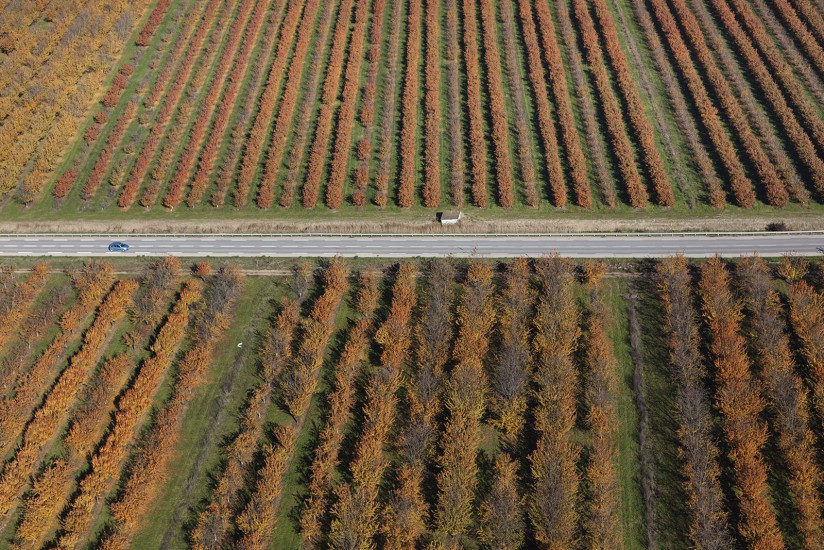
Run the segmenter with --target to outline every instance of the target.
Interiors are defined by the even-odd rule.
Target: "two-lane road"
[[[824,244],[824,233],[704,235],[697,234],[663,235],[480,236],[326,236],[166,235],[131,236],[15,235],[0,235],[0,256],[154,256],[171,255],[189,257],[246,257],[259,256],[282,257],[328,257],[337,255],[345,257],[491,257],[538,256],[555,253],[571,257],[635,258],[660,257],[681,253],[694,257],[705,257],[714,255],[735,256],[757,253],[763,256],[778,256],[785,253],[804,255],[819,255]],[[127,253],[109,253],[106,246],[115,239],[127,242],[131,248]]]

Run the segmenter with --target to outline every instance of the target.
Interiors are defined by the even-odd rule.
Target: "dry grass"
[[[479,214],[468,215],[458,226],[442,226],[430,220],[368,221],[348,220],[313,222],[282,220],[188,220],[174,221],[152,220],[116,221],[32,221],[0,222],[0,233],[94,233],[117,234],[152,233],[212,233],[248,234],[253,233],[333,233],[352,234],[375,233],[453,234],[468,233],[567,233],[590,232],[761,231],[770,224],[783,223],[787,230],[824,230],[824,215],[801,213],[777,217],[767,216],[728,216],[689,218],[601,219],[550,218],[542,219],[485,219]]]

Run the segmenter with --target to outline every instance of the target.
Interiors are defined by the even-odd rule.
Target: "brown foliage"
[[[668,6],[663,0],[651,0],[651,4],[662,30],[668,41],[675,60],[691,94],[704,126],[719,158],[730,178],[730,187],[737,204],[748,209],[754,205],[755,197],[752,183],[746,175],[742,164],[728,134],[724,129],[718,111],[714,106],[684,42],[679,27]]]
[[[197,107],[197,116],[188,134],[183,136],[183,151],[172,171],[171,181],[168,192],[163,199],[163,205],[167,208],[173,209],[181,203],[184,197],[186,185],[200,154],[201,146],[209,131],[213,112],[218,106],[218,100],[223,92],[226,81],[233,63],[240,68],[233,87],[236,91],[239,87],[264,17],[266,5],[262,3],[255,3],[251,0],[243,0],[239,5],[231,26],[228,30],[228,39],[211,77],[211,83]],[[202,193],[208,181],[207,171],[216,157],[222,133],[219,129],[228,125],[229,109],[233,106],[234,100],[229,103],[222,103],[213,129],[215,140],[211,136],[206,145],[206,149],[201,158],[201,168],[194,186],[195,199],[199,200],[198,194]],[[231,97],[233,91],[229,90],[224,96]]]
[[[496,478],[491,492],[480,508],[480,520],[479,539],[489,548],[505,550],[517,550],[523,545],[525,530],[525,523],[522,510],[523,502],[518,493],[517,464],[504,453],[500,453],[496,458],[495,465]]]
[[[716,9],[727,33],[731,35],[749,70],[755,77],[772,108],[778,122],[783,128],[795,148],[799,158],[810,174],[813,186],[820,196],[824,196],[824,163],[817,154],[815,148],[808,135],[796,118],[795,114],[786,101],[784,94],[775,81],[773,76],[762,60],[754,46],[737,21],[734,14],[725,3],[717,3]],[[768,194],[772,191],[767,189]]]
[[[347,49],[344,45],[347,39],[353,0],[343,0],[338,13],[338,17],[332,37],[332,52],[326,68],[326,73],[321,100],[320,112],[311,149],[306,176],[302,192],[303,206],[307,208],[314,208],[317,202],[325,163],[328,143],[332,128],[332,120],[337,102],[340,84],[340,79],[343,69],[344,55]]]
[[[410,2],[407,17],[407,33],[405,73],[401,109],[401,135],[400,139],[398,189],[397,199],[398,205],[404,208],[412,207],[414,200],[414,191],[416,172],[418,112],[419,94],[419,74],[421,42],[421,2]]]
[[[569,432],[575,424],[576,412],[576,396],[579,382],[571,356],[576,349],[579,335],[579,315],[572,294],[574,275],[571,263],[556,256],[539,260],[536,266],[539,283],[539,302],[534,320],[535,328],[534,348],[536,356],[535,377],[537,447],[529,457],[533,480],[530,495],[528,516],[533,526],[537,541],[550,547],[566,547],[570,545],[577,521],[576,501],[579,481],[575,466],[580,450],[569,438]]]
[[[171,0],[159,0],[146,23],[139,34],[135,42],[139,46],[147,46],[149,45],[154,34],[162,22],[171,3]]]
[[[714,427],[711,412],[709,395],[702,382],[706,377],[706,370],[701,362],[699,329],[693,304],[692,283],[686,258],[681,255],[663,260],[658,269],[659,290],[666,313],[666,327],[670,360],[672,364],[677,385],[676,403],[679,420],[678,434],[684,463],[685,487],[690,518],[690,540],[696,547],[719,549],[728,548],[731,542],[727,532],[727,518],[723,508],[723,495],[720,483],[720,470],[718,462],[718,449],[712,437]]]
[[[440,18],[440,0],[426,0],[426,31],[424,76],[425,80],[424,117],[424,177],[422,194],[424,206],[431,208],[437,208],[440,202],[441,188],[441,110],[440,99],[441,91]]]
[[[292,63],[289,67],[279,109],[273,125],[271,143],[266,155],[257,203],[259,208],[270,208],[274,199],[275,180],[282,162],[290,123],[293,119],[298,97],[299,85],[303,67],[303,63]],[[279,41],[273,68],[270,72],[261,102],[262,108],[255,120],[251,136],[256,142],[247,148],[253,156],[260,153],[278,96],[279,76],[285,70],[292,38],[298,25],[298,21],[300,2],[291,3],[280,32],[289,39]],[[295,59],[303,59],[307,54],[311,36],[312,24],[316,16],[319,4],[317,0],[309,0],[306,4],[300,23],[295,51]],[[257,161],[250,159],[244,154],[242,168],[238,180],[251,181]],[[239,184],[235,196],[235,206],[242,205],[241,195],[246,189],[247,183]]]
[[[491,127],[494,150],[495,166],[498,194],[498,204],[505,208],[512,208],[514,204],[514,185],[512,177],[512,166],[509,149],[509,136],[506,110],[501,73],[501,67],[495,19],[495,9],[490,0],[480,0],[480,7],[487,82],[489,90],[489,108],[491,115]]]
[[[155,106],[162,96],[162,102],[155,120],[118,198],[118,207],[129,208],[136,199],[140,187],[152,164],[170,121],[181,100],[185,88],[210,29],[218,14],[220,5],[219,0],[210,0],[203,13],[202,18],[197,21],[192,18],[186,20],[187,26],[196,24],[191,41],[179,40],[171,54],[171,58],[157,79],[148,97],[144,101],[145,106]],[[181,55],[183,59],[178,66],[177,62]],[[144,206],[154,202],[146,200]]]
[[[667,172],[655,143],[654,129],[643,104],[628,62],[619,43],[618,33],[611,15],[604,0],[594,0],[594,11],[600,24],[601,34],[604,39],[606,52],[616,77],[617,83],[626,104],[626,112],[635,133],[636,138],[640,146],[642,155],[657,204],[664,206],[674,206],[674,196]]]
[[[326,205],[332,209],[339,209],[343,203],[344,189],[350,153],[352,132],[355,123],[356,109],[356,103],[360,86],[361,69],[367,22],[369,15],[370,1],[359,1],[355,10],[355,22],[350,41],[348,57],[344,80],[341,104],[337,119],[336,135],[333,143],[332,156],[326,191]]]
[[[740,333],[741,308],[729,288],[729,273],[720,258],[714,257],[702,266],[699,284],[702,300],[702,308],[710,336],[710,355],[715,368],[718,387],[716,391],[716,405],[723,417],[723,430],[729,449],[729,456],[734,468],[736,485],[741,513],[738,529],[745,541],[757,548],[784,548],[784,542],[778,529],[776,516],[769,502],[766,465],[760,451],[767,439],[766,427],[759,417],[764,405],[760,384],[753,378],[745,349],[746,344]]]
[[[820,547],[824,542],[821,532],[820,500],[817,489],[822,477],[820,469],[815,459],[814,436],[809,424],[809,414],[806,390],[801,379],[796,374],[779,295],[773,286],[769,269],[760,257],[752,257],[743,259],[736,270],[746,294],[747,306],[752,315],[754,334],[752,338],[761,368],[761,376],[768,401],[776,412],[774,428],[778,436],[778,445],[785,458],[789,473],[789,483],[792,501],[798,513],[797,525],[807,547],[812,548]]]
[[[466,91],[468,107],[470,160],[471,158],[472,198],[474,206],[483,208],[487,206],[488,199],[487,194],[486,168],[487,148],[484,129],[480,85],[481,87],[478,47],[477,25],[475,5],[474,0],[463,0],[463,27],[464,59],[466,75]]]
[[[625,185],[630,205],[637,208],[645,206],[648,199],[648,194],[639,174],[633,149],[628,136],[621,106],[611,86],[594,24],[589,14],[587,3],[583,0],[574,0],[573,4],[574,12],[578,21],[586,55],[601,102],[608,132],[620,173]]]
[[[120,397],[110,428],[101,445],[90,457],[91,471],[83,478],[62,519],[62,530],[57,542],[60,548],[74,547],[85,537],[93,522],[94,512],[99,495],[108,493],[118,478],[133,439],[137,436],[137,429],[153,401],[167,370],[171,365],[178,346],[185,335],[185,330],[189,320],[190,306],[200,300],[203,284],[198,280],[189,280],[184,286],[172,310],[161,327],[151,347],[152,355],[144,361],[130,388]]]
[[[772,163],[766,155],[749,124],[737,98],[730,88],[729,82],[718,67],[706,43],[705,38],[694,16],[683,0],[674,0],[673,5],[695,54],[701,64],[718,101],[725,112],[728,120],[743,148],[752,163],[756,173],[764,186],[768,203],[775,206],[785,206],[788,200],[788,192],[778,176]],[[748,206],[739,199],[739,192],[732,186],[740,206]]]

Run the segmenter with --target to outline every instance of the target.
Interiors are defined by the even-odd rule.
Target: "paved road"
[[[156,256],[169,254],[190,257],[218,256],[327,257],[337,255],[348,257],[406,257],[469,256],[488,257],[539,256],[555,252],[571,257],[611,257],[620,258],[661,257],[681,252],[693,257],[705,257],[719,253],[726,256],[737,256],[756,252],[763,256],[777,256],[787,252],[805,255],[816,255],[824,245],[824,234],[762,234],[764,235],[718,236],[686,235],[682,236],[442,236],[259,236],[105,236],[101,237],[57,236],[0,236],[0,256]],[[107,244],[118,239],[128,242],[132,248],[127,253],[108,253]]]

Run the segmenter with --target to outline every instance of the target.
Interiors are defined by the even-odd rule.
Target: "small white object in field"
[[[243,343],[241,342],[239,343],[238,343],[237,347],[240,348],[242,347]]]

